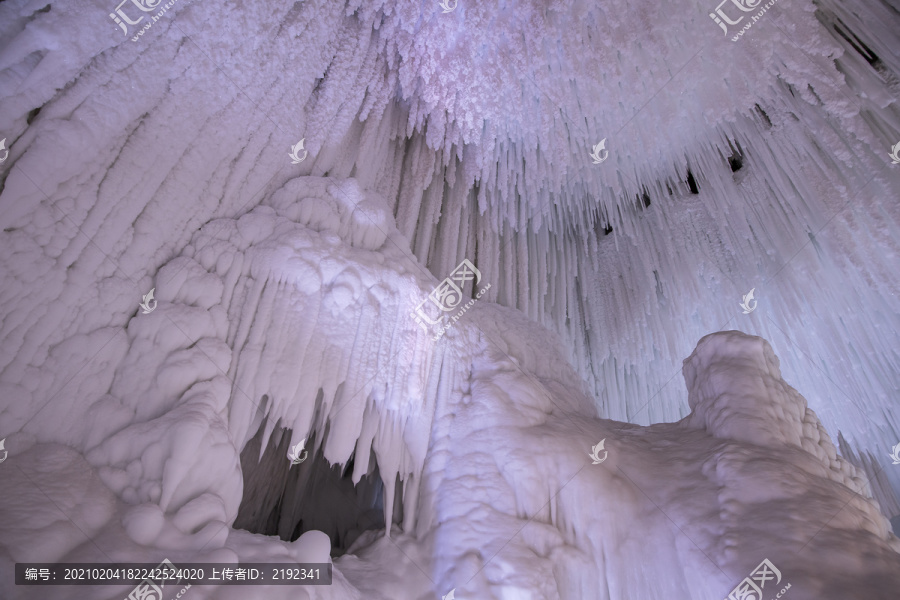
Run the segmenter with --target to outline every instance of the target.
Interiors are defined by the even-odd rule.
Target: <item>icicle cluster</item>
[[[431,403],[469,393],[461,370],[438,377],[443,357],[417,355],[404,340],[419,333],[406,316],[407,290],[428,290],[433,283],[418,265],[440,279],[467,257],[492,285],[488,298],[555,332],[604,416],[640,423],[679,419],[689,410],[677,373],[698,338],[714,330],[739,329],[768,338],[781,356],[785,377],[806,394],[828,432],[843,431],[852,445],[873,455],[896,492],[900,470],[890,470],[885,450],[900,441],[897,282],[900,230],[900,173],[886,153],[900,138],[897,86],[900,62],[896,11],[886,4],[833,0],[780,4],[735,45],[707,17],[714,3],[675,7],[631,2],[515,1],[497,6],[463,0],[446,15],[436,2],[317,1],[278,6],[179,4],[134,44],[102,13],[70,3],[0,2],[0,131],[11,153],[0,168],[0,246],[4,254],[0,356],[3,426],[44,443],[65,443],[85,454],[120,500],[139,504],[128,535],[141,543],[168,537],[159,511],[176,511],[184,532],[215,517],[225,523],[236,513],[236,451],[259,427],[292,426],[295,438],[325,425],[346,434],[325,440],[324,454],[338,464],[373,447],[384,476],[410,480],[423,466],[428,438],[387,435],[403,421],[427,422]],[[137,300],[155,285],[161,306],[156,316],[134,320]],[[201,447],[227,453],[191,474],[183,461]],[[341,256],[342,266],[314,258],[314,234]],[[588,152],[603,138],[610,153],[605,163],[593,165]],[[310,157],[292,166],[287,151],[303,138]],[[745,315],[738,302],[753,287],[759,306]],[[157,322],[177,299],[171,327]]]

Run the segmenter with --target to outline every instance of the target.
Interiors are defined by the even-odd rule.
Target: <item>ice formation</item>
[[[892,598],[900,583],[900,545],[886,518],[899,514],[900,471],[887,454],[900,439],[897,281],[900,177],[887,152],[900,140],[900,15],[886,1],[780,1],[735,43],[709,18],[715,3],[513,1],[497,5],[459,1],[451,12],[436,2],[173,3],[145,29],[108,17],[123,6],[8,0],[0,4],[0,131],[9,153],[0,166],[0,434],[10,455],[0,466],[0,574],[17,562],[335,561],[332,587],[192,587],[191,598],[435,598],[560,599],[722,599],[766,557],[791,585],[787,599]],[[439,341],[409,314],[464,258],[475,264],[491,287]],[[127,595],[125,587],[18,587],[3,575],[0,597],[108,600]],[[287,450],[305,439],[309,460],[291,468]],[[587,453],[603,439],[608,459],[594,465]],[[608,156],[599,165],[589,154],[603,138]],[[757,305],[744,313],[738,303],[752,287]],[[145,313],[138,304],[152,288],[157,305]],[[137,18],[138,0],[121,9]]]

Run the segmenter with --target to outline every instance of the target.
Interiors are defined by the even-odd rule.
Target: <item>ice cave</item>
[[[0,22],[0,599],[30,600],[897,600],[900,591],[900,0],[298,0],[1,0]]]

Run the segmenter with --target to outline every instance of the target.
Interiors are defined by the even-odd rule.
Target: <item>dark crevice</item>
[[[661,303],[665,303],[665,296],[663,290],[663,288],[659,274],[657,270],[654,270],[653,272],[655,280],[655,289],[657,297],[657,301]]]
[[[27,115],[26,120],[26,125],[30,125],[39,114],[41,111],[42,107],[38,107],[31,110]]]
[[[744,161],[744,156],[740,145],[736,143],[732,145],[730,141],[729,144],[732,153],[727,160],[732,172],[734,173],[738,171],[743,167]]]
[[[644,209],[645,208],[649,208],[651,204],[651,200],[649,195],[645,189],[640,198],[641,203]]]
[[[768,129],[772,127],[772,122],[767,113],[762,109],[758,103],[755,104],[755,108],[760,116],[762,117]]]
[[[598,218],[594,221],[593,226],[593,230],[594,234],[598,237],[604,237],[611,234],[613,230],[612,226],[610,222],[603,223],[602,218],[598,216]]]
[[[853,33],[844,30],[844,27],[835,23],[833,26],[834,31],[842,38],[859,54],[865,59],[870,66],[877,68],[881,63],[880,58],[863,42]]]
[[[695,194],[699,194],[699,188],[691,170],[689,168],[687,175],[687,183],[690,189],[691,193]]]

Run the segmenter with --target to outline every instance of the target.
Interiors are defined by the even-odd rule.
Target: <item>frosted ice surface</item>
[[[289,424],[296,442],[324,424],[314,421],[312,390],[326,390],[320,407],[331,430],[323,448],[326,459],[341,464],[372,446],[384,482],[404,481],[404,519],[411,529],[393,531],[394,543],[366,536],[353,555],[336,560],[336,585],[315,593],[331,598],[409,593],[426,596],[431,583],[410,564],[429,566],[437,590],[456,586],[461,596],[598,598],[717,597],[756,564],[760,549],[796,582],[797,598],[843,598],[834,591],[865,581],[900,583],[900,546],[855,468],[840,458],[806,401],[781,379],[777,358],[766,341],[734,331],[705,336],[683,366],[692,414],[679,423],[642,427],[600,419],[556,338],[511,309],[478,304],[437,344],[408,317],[403,298],[427,293],[429,282],[388,238],[400,236],[385,219],[380,246],[354,228],[348,207],[327,190],[355,189],[376,218],[386,215],[384,201],[350,181],[326,186],[302,177],[239,219],[218,219],[195,235],[186,254],[161,268],[160,305],[151,315],[135,314],[127,326],[130,348],[123,353],[111,387],[130,418],[90,423],[104,441],[75,450],[41,441],[41,431],[10,436],[20,468],[10,474],[11,493],[2,499],[3,527],[9,534],[5,560],[101,560],[110,547],[121,561],[168,554],[171,560],[286,558],[329,561],[330,542],[311,531],[291,544],[230,528],[243,492],[237,453],[263,420]],[[77,524],[82,510],[87,542],[65,519],[45,522],[54,505],[39,494],[26,495],[34,488],[71,490],[64,511]],[[150,335],[163,344],[181,327],[197,342],[191,347],[134,356]],[[301,211],[290,210],[314,197],[334,210],[331,225],[313,229]],[[358,340],[396,339],[382,351],[406,358],[386,372],[371,369],[381,346]],[[610,458],[599,466],[591,465],[586,450],[603,438]],[[52,546],[21,544],[37,527],[32,514]],[[862,572],[840,561],[861,551],[871,558]],[[143,373],[165,371],[166,391]],[[389,288],[372,313],[372,289]],[[273,589],[266,597],[290,597],[287,590]],[[208,597],[227,598],[234,594],[223,588]],[[344,389],[361,390],[355,399],[340,395]],[[607,573],[600,588],[595,573]]]
[[[177,3],[134,43],[108,15],[116,4],[6,2],[0,3],[0,134],[10,152],[0,168],[0,426],[9,456],[0,466],[0,574],[25,561],[331,561],[333,539],[311,528],[291,542],[234,526],[239,516],[261,528],[268,517],[244,512],[302,488],[283,456],[271,463],[266,452],[308,439],[309,461],[345,469],[353,483],[384,487],[376,507],[387,529],[354,530],[349,552],[335,559],[332,587],[191,588],[196,598],[436,598],[455,588],[457,599],[721,600],[766,557],[792,585],[787,599],[893,598],[900,583],[900,548],[886,518],[899,513],[900,472],[887,453],[900,439],[898,278],[900,173],[886,153],[900,138],[898,16],[886,2],[782,0],[736,44],[708,17],[716,1],[663,6],[631,1],[478,3],[462,0],[447,14],[434,2]],[[473,261],[491,288],[438,343],[409,314],[464,258]],[[0,597],[101,600],[125,597],[127,588],[21,588],[2,577]],[[595,166],[587,151],[605,137],[610,158]],[[753,287],[759,307],[743,315],[738,300]],[[295,166],[286,154],[302,138],[309,155]],[[609,457],[595,466],[587,453],[602,439]],[[152,287],[158,304],[148,315],[136,305]],[[303,506],[277,508],[288,527]],[[343,500],[336,494],[318,497],[324,513]]]

